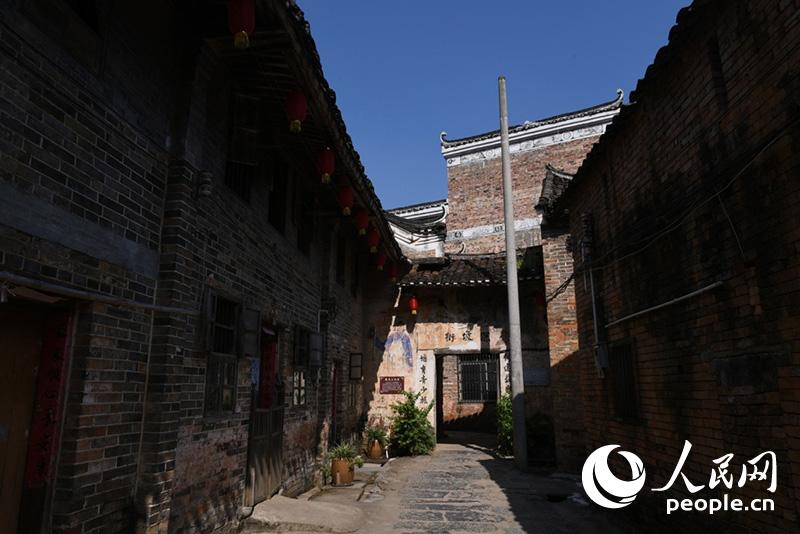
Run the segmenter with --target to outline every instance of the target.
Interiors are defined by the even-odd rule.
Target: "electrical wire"
[[[800,117],[785,125],[750,158],[733,176],[725,185],[713,194],[690,205],[686,212],[664,228],[636,242],[633,246],[646,241],[644,245],[611,261],[602,263],[603,260],[616,252],[621,248],[632,245],[621,244],[614,247],[603,255],[600,259],[600,265],[594,262],[589,266],[576,269],[578,273],[587,270],[601,270],[620,262],[645,250],[661,238],[679,227],[682,223],[686,221],[693,212],[712,201],[732,186],[735,181],[752,165],[754,161],[786,134],[788,130],[800,122]],[[738,243],[738,235],[734,230],[734,234]]]

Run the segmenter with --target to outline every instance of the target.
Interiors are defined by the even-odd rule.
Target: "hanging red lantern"
[[[327,147],[319,153],[318,160],[318,167],[321,177],[321,183],[328,184],[331,182],[331,175],[333,174],[335,167],[335,155],[332,149]]]
[[[367,243],[370,248],[370,252],[374,254],[377,252],[377,248],[380,241],[380,235],[378,231],[374,228],[367,234]]]
[[[408,302],[409,308],[410,310],[412,315],[416,315],[417,314],[418,306],[418,302],[415,296],[412,295],[409,299]]]
[[[229,29],[234,36],[234,46],[238,49],[244,49],[248,48],[250,43],[249,37],[255,30],[255,0],[228,0],[227,4]]]
[[[379,252],[376,258],[377,271],[382,271],[384,270],[384,266],[386,262],[386,256],[383,252]]]
[[[306,98],[303,92],[298,90],[288,93],[286,101],[286,110],[290,125],[290,131],[294,133],[299,133],[302,128],[302,123],[305,119],[307,115],[307,103]]]
[[[392,283],[396,283],[398,274],[397,267],[394,263],[390,263],[388,267],[388,274]]]
[[[358,235],[366,235],[367,229],[369,225],[369,212],[364,208],[358,208],[354,215],[355,225],[358,231]]]
[[[342,209],[342,214],[346,216],[350,215],[354,202],[353,190],[347,185],[342,185],[339,189],[337,199],[339,204]]]

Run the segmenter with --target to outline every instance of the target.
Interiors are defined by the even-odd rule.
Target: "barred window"
[[[498,358],[496,354],[484,353],[472,355],[460,355],[458,359],[458,371],[459,401],[464,402],[493,402],[497,400],[498,380]]]
[[[293,372],[292,395],[292,406],[304,406],[306,403],[306,386],[305,371],[301,370],[298,370]]]
[[[633,346],[630,341],[614,344],[609,347],[609,372],[610,386],[614,412],[615,416],[625,421],[635,421],[639,415],[638,397],[635,373],[635,360]]]
[[[236,399],[237,363],[237,339],[240,308],[238,303],[211,294],[208,310],[209,343],[206,376],[205,403],[205,413],[210,414],[233,411]]]

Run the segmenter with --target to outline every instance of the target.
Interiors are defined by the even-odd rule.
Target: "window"
[[[360,263],[357,256],[354,256],[352,260],[352,274],[350,284],[350,290],[353,297],[357,297],[360,274]]]
[[[297,218],[297,244],[298,248],[304,255],[309,256],[312,242],[314,237],[314,223],[312,203],[309,201],[310,194],[304,192],[298,201],[299,207]]]
[[[237,334],[240,308],[237,303],[211,294],[209,298],[209,313],[208,317],[209,339],[209,350],[206,373],[205,410],[207,414],[233,411],[236,402]]]
[[[615,416],[625,421],[634,421],[638,418],[639,412],[635,373],[635,363],[633,346],[630,341],[609,345],[609,373],[611,394]]]
[[[497,400],[498,360],[497,355],[487,353],[476,355],[462,355],[458,357],[458,369],[459,401],[464,402],[493,402]]]
[[[361,380],[363,376],[362,361],[362,353],[350,353],[349,371],[349,376],[350,380]]]
[[[292,406],[302,406],[306,405],[306,389],[305,370],[297,370],[293,372],[292,395]]]
[[[228,153],[228,158],[226,163],[225,180],[226,185],[244,201],[249,202],[258,164],[258,132],[257,119],[259,102],[257,98],[237,93],[232,96],[231,102],[230,127]]]
[[[271,190],[269,194],[268,209],[268,219],[271,225],[282,234],[285,230],[287,211],[287,198],[289,178],[289,169],[283,157],[274,152],[271,157],[270,168]]]
[[[335,265],[336,271],[335,273],[336,281],[339,285],[344,286],[345,282],[346,256],[346,241],[344,237],[340,237],[337,241],[336,252],[336,260]]]

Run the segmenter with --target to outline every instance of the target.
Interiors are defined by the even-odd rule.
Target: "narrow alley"
[[[333,2],[329,0],[0,0],[0,534],[231,534],[249,532],[589,534],[771,534],[798,530],[800,506],[800,0],[704,0],[528,2]]]
[[[496,455],[492,435],[455,431],[445,443],[440,443],[430,456],[402,457],[393,460],[377,471],[369,469],[362,479],[357,473],[355,486],[342,488],[328,486],[321,493],[313,492],[308,501],[298,500],[294,510],[287,510],[287,501],[266,501],[256,507],[253,518],[246,526],[246,532],[304,531],[313,532],[356,532],[365,534],[424,533],[428,534],[451,533],[557,534],[588,533],[619,534],[636,532],[620,516],[598,511],[582,496],[578,478],[573,475],[523,473],[516,469],[512,459]]]

